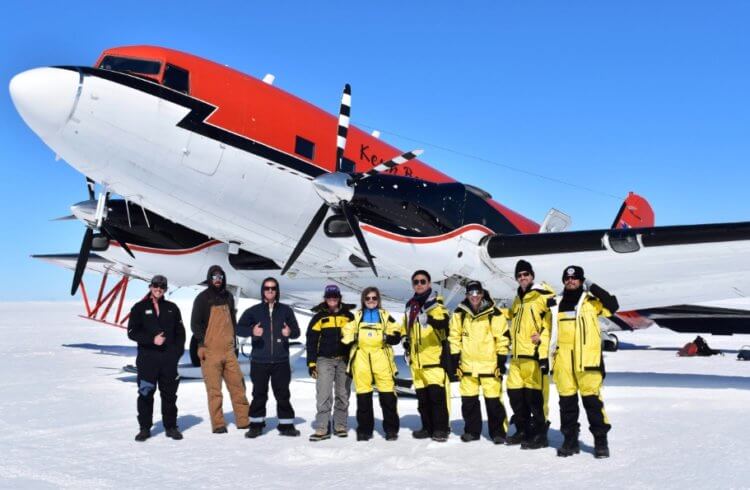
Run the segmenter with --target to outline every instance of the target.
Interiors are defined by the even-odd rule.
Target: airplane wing
[[[142,280],[149,282],[147,276],[134,270],[132,267],[109,260],[97,254],[92,252],[87,263],[86,270],[90,272],[107,273],[113,273],[119,275]],[[71,270],[75,270],[78,254],[74,253],[70,254],[35,254],[30,257],[41,260],[45,262]]]
[[[616,229],[523,235],[493,235],[483,240],[483,261],[497,274],[512,278],[516,261],[523,258],[532,263],[537,281],[547,281],[559,289],[562,271],[567,265],[575,264],[584,266],[586,276],[617,296],[622,311],[688,304],[724,299],[750,296],[750,222]]]

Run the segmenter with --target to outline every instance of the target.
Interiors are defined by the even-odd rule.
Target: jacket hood
[[[217,265],[213,265],[208,269],[207,276],[207,283],[210,288],[217,291],[224,291],[226,288],[226,275],[224,271],[221,266]],[[211,278],[215,273],[221,273],[224,277],[221,284],[219,288],[214,287]]]
[[[276,294],[275,303],[279,303],[281,299],[281,294],[279,282],[276,278],[270,276],[262,280],[260,286],[260,297],[262,302],[265,303],[263,291],[263,286],[267,281],[271,281],[275,283],[277,289]]]

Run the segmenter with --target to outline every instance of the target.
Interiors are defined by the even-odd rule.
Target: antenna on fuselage
[[[273,85],[273,84],[275,80],[275,75],[269,73],[265,75],[262,80],[263,82],[269,85]]]

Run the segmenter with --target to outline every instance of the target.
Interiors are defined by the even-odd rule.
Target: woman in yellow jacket
[[[489,294],[478,281],[470,281],[466,287],[466,299],[458,306],[451,319],[449,338],[451,347],[452,365],[456,367],[462,401],[462,413],[465,425],[461,440],[467,442],[478,440],[481,434],[482,422],[479,398],[480,386],[483,393],[487,412],[489,435],[495,444],[504,444],[507,430],[506,412],[501,400],[502,390],[502,377],[505,372],[505,363],[510,342],[507,315],[496,306]]]
[[[363,289],[361,298],[362,308],[354,314],[354,319],[343,328],[341,342],[352,346],[349,363],[348,373],[353,377],[357,399],[357,441],[371,440],[374,427],[373,400],[373,385],[377,386],[383,417],[383,427],[388,441],[397,440],[399,428],[399,420],[395,390],[396,369],[392,347],[400,341],[399,326],[388,312],[382,308],[379,290],[373,286]]]

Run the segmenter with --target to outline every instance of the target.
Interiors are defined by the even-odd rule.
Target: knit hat
[[[468,295],[473,292],[477,291],[481,293],[484,291],[481,282],[477,281],[469,281],[466,286],[466,294]]]
[[[527,272],[534,276],[534,271],[531,265],[528,261],[522,259],[517,262],[515,269],[515,276],[517,277],[520,272]]]
[[[336,285],[328,285],[325,287],[324,294],[324,298],[342,298],[341,293],[339,287]]]
[[[168,285],[168,282],[166,277],[162,275],[154,275],[150,282],[150,286],[158,286],[164,288],[162,289],[166,289]]]
[[[571,277],[578,280],[583,281],[585,280],[584,271],[582,267],[574,265],[566,267],[564,271],[563,270],[562,280],[564,283],[566,278]]]

